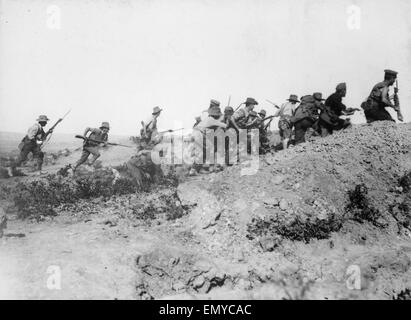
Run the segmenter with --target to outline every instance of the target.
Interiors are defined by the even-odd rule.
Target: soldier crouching
[[[141,140],[138,145],[137,150],[138,150],[137,154],[130,159],[126,164],[127,170],[129,174],[133,179],[137,186],[142,187],[148,182],[157,182],[163,175],[160,165],[155,164],[151,158],[152,146],[148,144],[143,140]]]

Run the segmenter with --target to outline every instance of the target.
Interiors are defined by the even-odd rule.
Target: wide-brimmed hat
[[[322,98],[322,93],[318,92],[314,92],[316,93],[313,93],[313,98],[316,100],[320,101],[324,101],[325,99]]]
[[[294,94],[291,94],[288,100],[288,101],[295,102],[301,102],[298,100],[298,96]]]
[[[266,110],[262,109],[258,112],[259,115],[263,115],[265,118],[266,114]]]
[[[254,98],[250,97],[248,97],[245,102],[246,105],[258,105],[258,103]]]
[[[209,116],[220,116],[222,115],[220,107],[216,106],[213,106],[209,108],[208,111]]]
[[[41,122],[46,122],[50,120],[46,115],[40,115],[36,121]]]
[[[101,128],[105,128],[110,129],[110,126],[108,122],[102,122],[101,126],[99,127]]]
[[[153,108],[153,110],[152,114],[154,115],[159,113],[164,109],[161,109],[161,108],[157,106]]]

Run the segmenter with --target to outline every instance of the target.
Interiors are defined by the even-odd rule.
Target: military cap
[[[225,107],[224,112],[225,113],[234,113],[234,109],[230,106],[226,106],[228,107]]]
[[[49,121],[48,117],[45,115],[40,115],[36,121],[41,122],[45,122]]]
[[[220,102],[214,99],[211,99],[210,102],[210,107],[214,106],[218,107],[220,106]]]
[[[208,111],[209,116],[220,116],[222,115],[220,107],[216,106],[213,106],[209,108]]]
[[[249,96],[246,100],[245,104],[248,105],[258,105],[258,103],[254,98],[250,97]]]
[[[316,93],[313,93],[313,98],[316,100],[320,101],[324,101],[325,99],[322,98],[322,93],[318,92],[314,92]]]
[[[384,71],[385,75],[390,75],[396,77],[398,73],[398,72],[388,69],[385,69]]]
[[[288,101],[297,102],[301,102],[298,100],[298,96],[294,94],[291,94],[288,100]]]
[[[157,106],[153,108],[153,110],[152,114],[154,115],[159,113],[164,109],[161,109],[161,108]]]
[[[347,89],[346,83],[344,81],[343,83],[339,83],[336,87],[336,91],[342,91]]]
[[[266,114],[266,111],[263,109],[261,109],[258,114],[261,115],[263,115],[265,118]]]
[[[99,127],[101,128],[105,128],[110,129],[109,123],[107,122],[102,122],[101,126]]]
[[[253,111],[250,111],[249,116],[253,117],[257,117],[257,111],[256,113],[253,109]]]

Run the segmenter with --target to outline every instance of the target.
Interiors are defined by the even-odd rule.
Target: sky
[[[164,108],[158,123],[160,130],[180,127],[191,128],[195,117],[208,108],[210,99],[218,99],[225,108],[231,95],[231,106],[236,107],[248,97],[254,97],[259,103],[257,110],[264,107],[270,115],[276,111],[265,99],[281,104],[292,94],[303,95],[318,91],[327,96],[333,93],[338,82],[346,82],[348,89],[344,103],[350,107],[359,107],[375,84],[383,80],[383,70],[387,68],[399,71],[399,95],[406,123],[411,121],[411,2],[407,0],[219,0],[86,0],[80,1],[58,0],[0,0],[0,105],[1,131],[25,132],[40,114],[46,114],[53,123],[71,108],[71,112],[55,131],[63,133],[82,133],[86,127],[99,127],[102,121],[109,121],[112,133],[118,135],[137,135],[141,127],[140,121],[147,119],[156,105]],[[362,111],[351,119],[356,123],[366,122]]]

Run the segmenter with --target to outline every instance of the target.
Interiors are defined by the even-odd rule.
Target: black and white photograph
[[[55,0],[0,0],[0,300],[141,300],[141,306],[160,301],[153,312],[164,319],[240,314],[256,319],[259,300],[411,300],[411,1],[407,0]],[[209,301],[196,309],[187,301]]]

